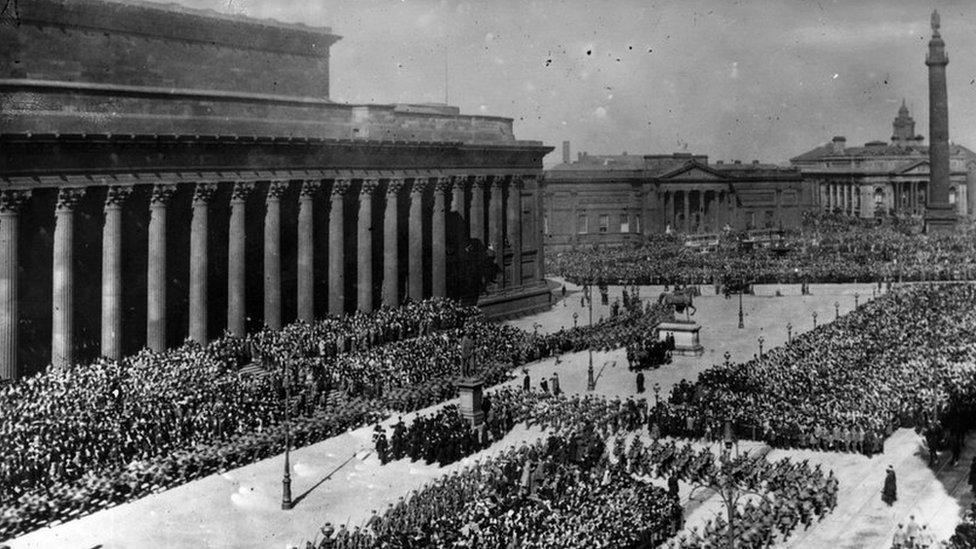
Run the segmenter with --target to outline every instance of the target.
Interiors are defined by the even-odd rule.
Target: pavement
[[[487,450],[445,467],[402,460],[382,466],[371,450],[371,425],[291,452],[292,493],[298,502],[292,511],[280,509],[283,456],[274,457],[35,532],[8,542],[11,548],[118,548],[141,547],[168,548],[286,548],[302,545],[325,522],[363,525],[373,509],[379,510],[435,478],[460,469],[487,454],[539,436],[539,431],[521,426]],[[838,475],[841,485],[837,510],[820,524],[786,544],[792,547],[824,547],[835,545],[866,547],[888,546],[898,522],[917,509],[917,519],[927,521],[942,539],[948,536],[967,504],[968,487],[959,466],[932,473],[917,455],[918,437],[912,431],[896,433],[883,455],[871,459],[843,454],[773,450],[768,457],[775,460],[784,455],[821,461]],[[743,296],[744,329],[738,329],[738,299],[716,296],[712,287],[702,287],[704,295],[695,301],[705,354],[700,357],[675,357],[673,363],[645,373],[648,399],[657,383],[662,397],[681,379],[694,380],[702,370],[723,361],[726,350],[733,361],[746,360],[759,352],[759,336],[766,349],[786,343],[788,322],[794,335],[812,329],[814,311],[820,324],[834,319],[836,302],[841,315],[853,309],[855,292],[862,304],[872,297],[872,284],[811,285],[812,296],[799,296],[799,286],[757,285],[755,296]],[[635,394],[635,376],[627,367],[624,349],[592,353],[599,395],[627,397]],[[533,385],[557,371],[563,391],[584,393],[589,352],[577,352],[528,364]],[[588,319],[588,309],[581,307],[579,287],[566,283],[567,297],[548,311],[508,322],[525,330],[553,331],[572,324],[575,311],[578,323]],[[886,464],[894,463],[899,476],[899,501],[892,509],[876,508]],[[688,499],[692,487],[682,486],[682,497],[692,512],[687,518],[690,526],[717,513],[715,498]],[[656,300],[662,287],[641,287],[641,298]],[[609,315],[609,308],[595,300],[593,319]],[[966,457],[973,455],[976,440],[969,440]],[[621,287],[610,288],[611,303],[620,293]],[[419,412],[430,413],[438,405]],[[520,376],[509,383],[521,384]],[[415,414],[404,414],[406,422]]]

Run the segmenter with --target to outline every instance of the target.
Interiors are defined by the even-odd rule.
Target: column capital
[[[418,196],[422,195],[430,186],[430,178],[426,177],[419,177],[414,179],[410,187],[410,191],[411,197]]]
[[[473,177],[472,183],[472,187],[475,188],[483,189],[487,186],[488,180],[488,176],[479,175]]]
[[[363,179],[360,189],[360,196],[372,196],[373,192],[379,187],[379,179]]]
[[[67,187],[59,189],[56,204],[56,211],[69,211],[73,210],[75,206],[82,196],[84,195],[85,189],[81,187]]]
[[[132,190],[132,186],[115,185],[107,186],[107,192],[104,206],[106,209],[113,208],[120,208],[131,194]]]
[[[266,197],[266,201],[276,201],[280,200],[287,190],[288,186],[288,182],[284,181],[270,181],[267,191]]]
[[[514,188],[518,190],[522,190],[524,186],[524,177],[520,175],[516,175],[511,177],[510,181],[510,185]]]
[[[461,175],[463,176],[456,176],[452,177],[452,182],[454,189],[459,189],[463,191],[468,185],[470,177]]]
[[[172,184],[159,184],[154,185],[150,196],[150,206],[158,205],[163,206],[167,205],[172,196],[176,190],[176,185]]]
[[[196,183],[192,200],[193,205],[201,204],[206,205],[212,198],[216,191],[216,184],[207,182],[209,183]]]
[[[31,190],[4,190],[0,192],[0,214],[14,214],[18,213],[26,201],[31,197]]]
[[[337,179],[333,181],[333,183],[330,192],[332,198],[340,197],[345,195],[350,189],[352,184],[350,179]]]
[[[400,190],[404,188],[406,184],[404,179],[398,179],[392,179],[388,180],[386,192],[387,195],[394,195],[399,194]]]
[[[440,177],[436,178],[435,183],[435,188],[437,192],[444,193],[451,192],[456,178],[449,176],[444,177]]]
[[[231,202],[238,201],[243,203],[254,189],[254,183],[248,182],[235,182],[232,189],[231,196]]]
[[[506,176],[493,176],[491,182],[491,186],[492,190],[497,189],[501,189],[506,185],[508,177]]]
[[[301,183],[300,194],[300,198],[313,198],[315,195],[322,188],[322,184],[321,180],[314,179],[312,180],[303,180]]]

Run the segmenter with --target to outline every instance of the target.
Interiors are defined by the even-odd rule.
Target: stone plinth
[[[677,321],[673,322],[663,322],[657,325],[659,340],[664,341],[669,334],[674,336],[675,348],[672,354],[683,356],[690,356],[695,357],[700,356],[704,353],[704,349],[700,343],[699,332],[701,328],[697,322],[691,321]]]
[[[471,422],[472,428],[476,428],[480,427],[484,419],[484,415],[482,411],[482,402],[484,379],[477,377],[464,377],[457,382],[460,398],[460,409],[462,416]]]

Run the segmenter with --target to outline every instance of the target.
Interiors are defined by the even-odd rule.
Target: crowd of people
[[[662,433],[683,437],[719,436],[724,421],[731,421],[736,437],[766,441],[773,446],[874,454],[882,452],[885,438],[898,426],[914,427],[922,431],[937,426],[949,434],[954,459],[958,459],[962,435],[976,421],[976,345],[968,334],[976,333],[976,286],[957,284],[907,286],[865,305],[834,322],[794,338],[792,342],[743,364],[718,365],[702,373],[696,383],[677,383],[668,400],[654,411]]]
[[[910,224],[856,220],[834,215],[809,214],[798,229],[781,231],[769,247],[753,244],[749,234],[726,232],[718,235],[719,243],[716,249],[704,253],[698,248],[686,245],[684,235],[654,235],[634,246],[589,248],[547,254],[547,270],[578,284],[589,283],[659,285],[680,283],[715,284],[742,281],[758,283],[851,282],[975,279],[976,275],[976,230],[968,225],[950,234],[921,234],[917,226]]]

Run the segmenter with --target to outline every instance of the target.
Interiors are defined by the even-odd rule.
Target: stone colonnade
[[[297,232],[297,319],[313,321],[316,289],[314,263],[316,198],[324,194],[328,203],[328,313],[344,314],[353,298],[356,310],[369,312],[377,306],[373,298],[374,281],[379,281],[380,306],[397,306],[404,300],[460,295],[460,267],[448,281],[448,253],[459,266],[482,245],[496,275],[487,282],[494,291],[507,291],[544,281],[541,222],[536,220],[531,235],[523,235],[523,182],[537,175],[475,175],[392,177],[387,174],[350,177],[153,184],[148,203],[149,217],[147,249],[145,346],[158,352],[166,349],[167,287],[167,223],[190,223],[188,338],[204,344],[208,337],[208,287],[208,238],[210,210],[218,183],[232,185],[227,237],[227,309],[225,329],[236,337],[246,333],[246,247],[258,244],[245,241],[246,226],[259,220],[245,218],[245,203],[252,193],[264,194],[263,243],[263,323],[274,330],[282,326],[281,206],[288,187],[299,184]],[[73,362],[75,206],[88,188],[80,186],[59,188],[54,215],[51,363],[58,367]],[[140,273],[122,273],[123,208],[133,189],[131,185],[109,185],[103,210],[100,355],[116,360],[122,355],[122,287],[126,279]],[[18,378],[18,251],[20,212],[32,191],[10,189],[0,192],[0,379]],[[345,296],[345,242],[356,239],[356,296]],[[169,211],[178,186],[194,185],[190,213]],[[343,217],[347,195],[358,198],[358,216],[351,231]],[[373,230],[382,230],[382,267],[374,272]],[[535,273],[522,273],[523,245],[536,252]],[[531,187],[532,215],[541,216],[541,183]],[[406,257],[401,257],[399,239],[404,223],[407,235]],[[399,218],[399,203],[408,197],[410,210],[405,220]],[[375,219],[373,203],[383,201],[383,219]],[[400,288],[400,264],[407,264],[406,287]],[[510,268],[506,270],[505,257],[511,257]],[[424,250],[431,250],[428,263]]]
[[[726,190],[706,189],[673,190],[662,191],[661,196],[664,211],[663,222],[665,227],[670,226],[672,230],[683,232],[714,232],[719,230],[727,224],[733,224],[734,206],[731,192]]]
[[[819,186],[819,197],[822,210],[826,212],[838,211],[844,215],[859,216],[866,207],[871,209],[866,215],[873,216],[874,211],[873,192],[874,184],[869,195],[873,198],[866,205],[861,197],[861,184],[853,182],[822,182]],[[909,213],[922,213],[925,207],[925,198],[924,183],[917,181],[895,181],[890,183],[892,196],[891,205],[896,212]],[[889,183],[882,186],[888,187]]]

